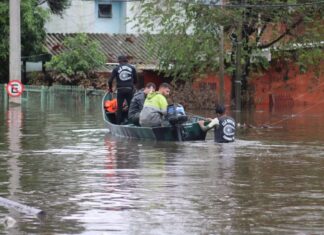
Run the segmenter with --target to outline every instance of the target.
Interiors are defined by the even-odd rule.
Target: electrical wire
[[[205,5],[222,8],[275,8],[290,7],[294,7],[313,6],[319,4],[319,5],[324,4],[324,0],[310,2],[302,3],[297,3],[291,4],[293,3],[281,4],[220,4],[211,0],[212,1],[194,0],[187,1],[185,0],[176,0],[173,2],[182,3],[190,3],[194,4]],[[112,0],[112,2],[143,2],[143,0]]]

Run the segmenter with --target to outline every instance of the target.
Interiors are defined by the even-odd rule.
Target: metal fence
[[[89,95],[92,94],[103,95],[105,92],[105,90],[99,90],[92,88],[86,88],[78,86],[60,85],[46,86],[30,85],[26,85],[24,86],[25,88],[24,93],[33,92],[53,92],[68,91],[78,93],[84,93]],[[0,86],[1,94],[5,95],[6,93],[5,84],[0,84]]]
[[[36,96],[41,102],[41,106],[42,110],[46,105],[52,106],[54,102],[56,96],[64,97],[67,93],[69,96],[74,96],[81,100],[86,108],[89,104],[91,97],[96,96],[101,97],[105,94],[106,90],[99,90],[92,88],[86,88],[78,86],[55,85],[51,86],[24,85],[24,89],[25,88],[21,98],[22,102],[25,102]],[[4,104],[5,108],[7,105],[9,100],[5,84],[0,84],[0,105]]]

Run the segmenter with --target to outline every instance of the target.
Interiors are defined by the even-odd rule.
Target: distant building
[[[134,23],[129,23],[127,19],[132,19],[134,15],[131,9],[135,3],[125,1],[111,0],[71,0],[71,5],[63,12],[62,16],[55,15],[51,15],[49,21],[46,23],[45,28],[48,33],[95,33],[118,34],[135,33],[134,29],[132,29]]]
[[[78,33],[99,34],[113,35],[116,34],[137,34],[133,27],[134,27],[136,21],[131,21],[128,19],[133,19],[139,6],[139,2],[128,2],[124,0],[71,0],[71,4],[62,14],[62,16],[51,14],[49,19],[45,25],[46,32],[49,34],[74,34]],[[44,70],[44,62],[40,62],[42,58],[35,57],[33,60],[24,60],[24,72],[40,71]],[[47,6],[45,3],[44,5],[45,9]],[[134,7],[135,11],[132,10]]]

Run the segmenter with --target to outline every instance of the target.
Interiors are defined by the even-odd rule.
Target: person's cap
[[[216,106],[215,111],[217,114],[221,114],[225,113],[225,106],[220,104]]]
[[[118,58],[118,62],[128,62],[128,60],[127,56],[123,55],[119,55]]]

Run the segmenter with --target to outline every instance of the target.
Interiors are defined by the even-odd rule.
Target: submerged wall
[[[323,74],[317,76],[310,68],[306,73],[301,73],[297,65],[292,63],[284,65],[278,63],[274,63],[267,72],[261,75],[256,75],[252,76],[250,83],[253,93],[254,101],[255,105],[285,106],[298,105],[309,105],[324,100],[324,78]],[[321,67],[323,69],[324,62]]]

